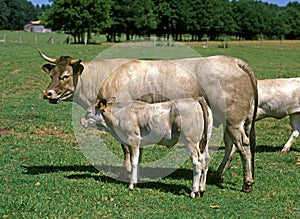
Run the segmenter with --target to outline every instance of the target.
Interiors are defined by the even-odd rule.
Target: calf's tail
[[[201,140],[200,145],[200,152],[203,153],[207,144],[208,140],[208,132],[209,116],[208,107],[207,102],[206,102],[204,97],[199,97],[197,100],[199,103],[202,109],[203,119],[204,124],[203,137]]]

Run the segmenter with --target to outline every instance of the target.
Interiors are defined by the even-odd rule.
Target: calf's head
[[[111,109],[111,105],[115,100],[115,98],[111,98],[108,100],[105,99],[101,100],[97,100],[96,103],[88,108],[85,115],[81,120],[81,124],[84,128],[91,127],[95,127],[100,130],[104,130],[108,131],[109,129],[109,125],[108,125],[106,120],[110,121]]]
[[[43,93],[45,99],[49,99],[49,103],[56,103],[59,101],[68,101],[72,100],[75,90],[78,79],[78,77],[82,72],[84,67],[81,63],[81,60],[75,60],[68,56],[62,56],[56,59],[50,58],[45,55],[39,50],[38,50],[40,54],[45,61],[50,62],[47,64],[43,65],[43,70],[50,75],[51,81],[49,85],[45,89]],[[54,63],[50,65],[49,63]]]

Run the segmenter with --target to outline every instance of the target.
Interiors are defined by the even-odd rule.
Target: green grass
[[[217,151],[211,159],[207,190],[203,198],[193,200],[189,198],[192,176],[191,164],[188,160],[178,171],[162,179],[152,182],[139,184],[134,191],[128,191],[127,183],[119,182],[100,173],[88,162],[75,138],[72,123],[72,104],[67,102],[52,105],[42,98],[42,90],[50,81],[49,76],[42,72],[41,67],[44,62],[37,53],[37,47],[51,57],[56,57],[63,54],[86,60],[91,60],[107,47],[97,45],[91,46],[56,44],[36,44],[0,43],[1,72],[0,101],[0,217],[5,218],[193,218],[300,218],[300,166],[296,164],[300,154],[299,140],[295,142],[290,153],[284,154],[279,153],[290,132],[288,119],[279,120],[267,119],[256,123],[257,143],[255,181],[252,194],[240,193],[243,176],[240,159],[237,155],[228,170],[221,188],[213,182],[212,177],[223,157],[224,149]],[[283,77],[297,77],[300,73],[299,50],[280,50],[272,48],[253,48],[234,47],[227,49],[195,49],[203,56],[218,54],[224,54],[239,57],[249,62],[258,77],[268,78]],[[144,159],[154,158],[165,152],[160,148],[150,148],[145,151]],[[119,144],[112,142],[112,151],[122,157]],[[220,206],[216,210],[210,206]]]

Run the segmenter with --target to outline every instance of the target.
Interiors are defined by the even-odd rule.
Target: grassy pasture
[[[0,43],[1,73],[0,98],[0,217],[5,218],[142,218],[300,218],[300,173],[299,169],[300,147],[299,140],[294,144],[291,152],[284,154],[279,153],[290,132],[289,121],[285,119],[278,121],[274,119],[267,119],[256,123],[257,141],[255,182],[252,193],[246,194],[240,192],[243,176],[240,159],[237,155],[226,174],[222,189],[209,179],[220,164],[225,149],[220,149],[211,159],[207,190],[203,198],[193,200],[188,197],[190,192],[192,175],[191,165],[189,161],[173,174],[157,181],[138,185],[134,191],[127,191],[127,184],[112,179],[100,173],[87,161],[75,139],[72,124],[72,103],[63,103],[52,105],[42,98],[42,90],[50,81],[49,76],[41,71],[41,67],[44,62],[37,53],[37,48],[41,48],[47,55],[55,57],[64,54],[85,60],[91,60],[108,46],[102,45],[91,45],[41,44]],[[261,48],[255,46],[232,46],[227,49],[212,48],[204,49],[198,44],[191,45],[203,56],[222,54],[239,57],[249,62],[259,78],[293,77],[300,76],[299,47],[291,46],[287,49],[279,49],[271,42],[272,46]],[[155,147],[144,154],[145,159],[153,154],[156,159]],[[121,151],[119,145],[111,141],[117,153]]]

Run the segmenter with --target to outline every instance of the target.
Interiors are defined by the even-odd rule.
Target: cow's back
[[[271,117],[279,119],[291,114],[300,112],[300,105],[299,107],[300,99],[299,91],[300,85],[300,78],[279,78],[275,79],[258,79],[257,84],[259,96],[258,100],[258,108],[257,115],[256,119],[259,120],[266,117]]]
[[[98,97],[99,98],[117,97],[117,101],[123,101],[140,100],[151,103],[160,102],[181,98],[187,98],[201,96],[205,95],[195,76],[192,72],[188,71],[181,66],[171,61],[160,60],[158,61],[150,61],[132,60],[132,61],[123,65],[115,71],[111,73],[104,82],[99,92]]]
[[[255,101],[257,101],[257,88],[255,75],[249,67],[247,63],[240,59],[224,56],[212,56],[205,58],[196,58],[177,60],[175,62],[194,73],[200,85],[204,90],[206,94],[214,116],[214,122],[215,126],[228,122],[232,124],[237,124],[249,116],[249,120],[253,115]]]

